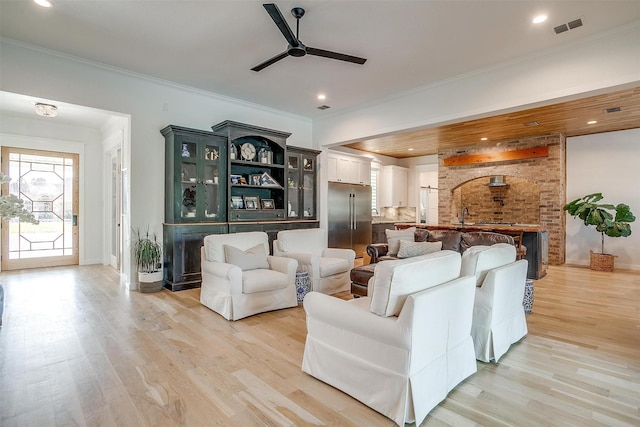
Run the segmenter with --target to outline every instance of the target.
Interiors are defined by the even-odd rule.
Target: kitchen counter
[[[394,225],[399,229],[408,228],[414,226],[418,228],[424,228],[432,230],[441,229],[456,230],[465,232],[482,231],[488,231],[505,234],[520,238],[522,245],[526,247],[526,253],[525,258],[528,262],[527,278],[536,280],[542,278],[546,273],[548,262],[548,233],[543,227],[538,224],[475,224],[471,223],[459,224],[441,224],[437,225],[397,223]]]

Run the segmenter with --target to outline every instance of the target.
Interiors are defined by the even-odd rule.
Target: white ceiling
[[[318,57],[287,58],[257,73],[249,69],[286,49],[285,39],[262,6],[262,0],[167,0],[118,0],[52,0],[53,8],[44,9],[27,0],[0,0],[0,36],[101,63],[312,118],[371,104],[378,100],[441,80],[570,43],[640,21],[640,1],[524,1],[401,1],[366,1],[308,0],[276,2],[295,34],[295,20],[290,13],[291,7],[302,6],[307,10],[300,23],[300,38],[306,45],[367,58],[364,66]],[[583,19],[582,27],[556,35],[552,27],[577,19]],[[547,22],[537,26],[530,22],[539,12],[549,15]],[[327,93],[326,101],[317,101],[316,94]],[[316,109],[323,103],[332,107],[327,110]]]

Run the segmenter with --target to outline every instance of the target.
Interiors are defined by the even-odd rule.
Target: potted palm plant
[[[590,268],[594,270],[603,271],[613,271],[615,255],[606,254],[604,248],[605,235],[611,237],[626,237],[631,235],[631,230],[630,223],[635,221],[635,217],[630,210],[629,206],[625,204],[611,205],[613,204],[597,203],[603,199],[602,193],[594,193],[575,200],[565,205],[563,209],[568,212],[571,216],[580,218],[587,226],[592,225],[596,227],[596,231],[601,232],[601,253],[590,251]]]
[[[142,233],[139,228],[135,233],[136,239],[132,245],[132,249],[138,272],[139,290],[144,293],[151,292],[157,292],[162,290],[163,275],[161,263],[162,251],[162,246],[155,234],[150,234],[148,227],[146,232]]]

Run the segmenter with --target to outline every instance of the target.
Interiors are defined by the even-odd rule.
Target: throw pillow
[[[408,258],[427,254],[439,251],[442,249],[442,242],[416,242],[401,240],[399,245],[399,249],[397,254],[398,258]]]
[[[392,256],[396,256],[399,249],[400,240],[404,240],[413,241],[416,227],[412,227],[402,230],[392,230],[388,229],[384,231],[387,239],[388,248],[387,255]]]
[[[241,268],[241,270],[245,271],[257,269],[269,269],[269,265],[267,261],[267,254],[263,244],[259,244],[245,251],[229,245],[224,245],[225,261],[227,263],[235,265]]]

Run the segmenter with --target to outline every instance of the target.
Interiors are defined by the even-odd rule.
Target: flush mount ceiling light
[[[46,117],[56,117],[57,115],[57,106],[49,104],[41,103],[36,103],[35,106],[35,110],[38,115]]]
[[[48,8],[52,6],[52,4],[47,0],[34,0],[35,3],[42,7]]]
[[[586,123],[589,125],[595,124],[598,122],[595,120],[591,120]]]
[[[319,94],[317,97],[318,100],[324,100],[326,99],[326,95],[324,94]]]

